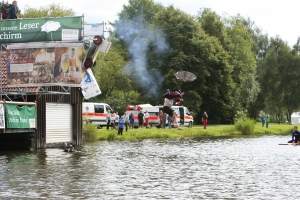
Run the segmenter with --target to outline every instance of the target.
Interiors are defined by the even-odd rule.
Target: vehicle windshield
[[[106,111],[109,110],[112,112],[110,113],[114,113],[113,109],[110,107],[110,106],[106,105]]]
[[[186,115],[190,115],[190,112],[189,111],[186,107],[184,108],[185,112]]]

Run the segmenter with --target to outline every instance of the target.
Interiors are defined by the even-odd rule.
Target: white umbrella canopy
[[[44,31],[48,33],[52,31],[55,31],[61,26],[59,22],[51,21],[46,22],[44,25],[41,26],[42,30],[40,31]]]
[[[186,82],[190,82],[194,81],[197,77],[192,73],[187,71],[179,71],[174,74],[179,81]]]

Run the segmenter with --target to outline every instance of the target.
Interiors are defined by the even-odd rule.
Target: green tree
[[[234,67],[233,75],[233,79],[235,83],[235,89],[234,93],[235,101],[235,110],[249,109],[251,105],[255,102],[258,94],[260,90],[260,86],[257,80],[257,73],[256,52],[253,52],[253,46],[255,43],[253,36],[252,29],[248,27],[251,26],[249,20],[246,20],[239,15],[226,19],[227,34],[230,38],[231,43],[230,48],[230,62]]]
[[[34,7],[28,6],[25,7],[24,12],[19,15],[19,18],[33,18],[52,17],[59,17],[74,16],[75,14],[75,13],[72,8],[65,8],[59,4],[53,3],[50,4],[46,6],[42,6],[38,8]]]
[[[282,119],[282,115],[285,115],[287,120],[290,120],[291,113],[300,108],[300,104],[297,98],[299,94],[298,90],[299,86],[300,88],[299,79],[295,74],[299,74],[300,67],[299,63],[300,59],[299,55],[295,51],[295,47],[293,51],[284,41],[278,37],[274,38],[271,38],[269,51],[267,53],[266,57],[262,63],[262,74],[260,80],[263,85],[262,89],[267,107],[271,111],[275,112],[278,119]]]
[[[195,21],[193,17],[171,6],[164,10],[157,16],[156,23],[163,31],[170,48],[166,53],[163,64],[160,66],[163,74],[166,74],[165,78],[164,85],[170,88],[175,89],[180,88],[184,91],[186,91],[186,99],[185,105],[198,114],[198,120],[200,118],[202,111],[206,110],[215,118],[215,122],[219,122],[226,119],[227,115],[230,111],[232,103],[232,92],[234,87],[231,76],[232,71],[232,67],[228,62],[228,55],[216,37],[211,37],[205,34],[199,23]],[[174,72],[183,70],[193,72],[197,77],[196,81],[189,83],[185,83],[179,82],[174,79]],[[191,93],[192,100],[187,96]]]

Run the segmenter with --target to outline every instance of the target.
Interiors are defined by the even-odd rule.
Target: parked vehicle
[[[179,125],[183,125],[185,126],[192,127],[193,125],[193,121],[194,123],[193,117],[187,108],[188,107],[182,106],[172,106],[172,108],[176,113],[177,117],[177,121]],[[162,106],[155,106],[160,110],[164,107]]]
[[[150,128],[159,124],[159,116],[158,118],[159,112],[159,108],[156,107],[151,105],[152,104],[141,104],[139,105],[128,105],[126,108],[127,113],[129,114],[132,112],[134,115],[134,127],[137,128],[138,126],[138,112],[139,114],[140,110],[144,110],[143,111],[144,114],[147,110],[149,114],[149,127],[147,128]],[[145,120],[144,123],[145,125]]]
[[[104,103],[85,102],[83,102],[82,107],[82,116],[92,123],[98,125],[98,128],[102,128],[102,127],[107,125],[106,120],[107,110],[110,110],[112,114],[114,112],[113,110],[108,104]]]

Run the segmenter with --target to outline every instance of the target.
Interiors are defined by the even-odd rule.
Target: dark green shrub
[[[93,142],[97,140],[97,134],[98,128],[97,130],[97,125],[95,124],[90,123],[86,118],[84,121],[83,119],[83,127],[82,131],[83,133],[83,140],[86,142]]]
[[[235,128],[235,130],[239,131],[243,134],[252,134],[254,130],[255,124],[255,120],[247,119],[243,119],[245,120],[240,120],[236,121],[234,126]]]
[[[111,140],[111,141],[115,139],[116,136],[115,133],[109,133],[107,137],[107,140]]]

